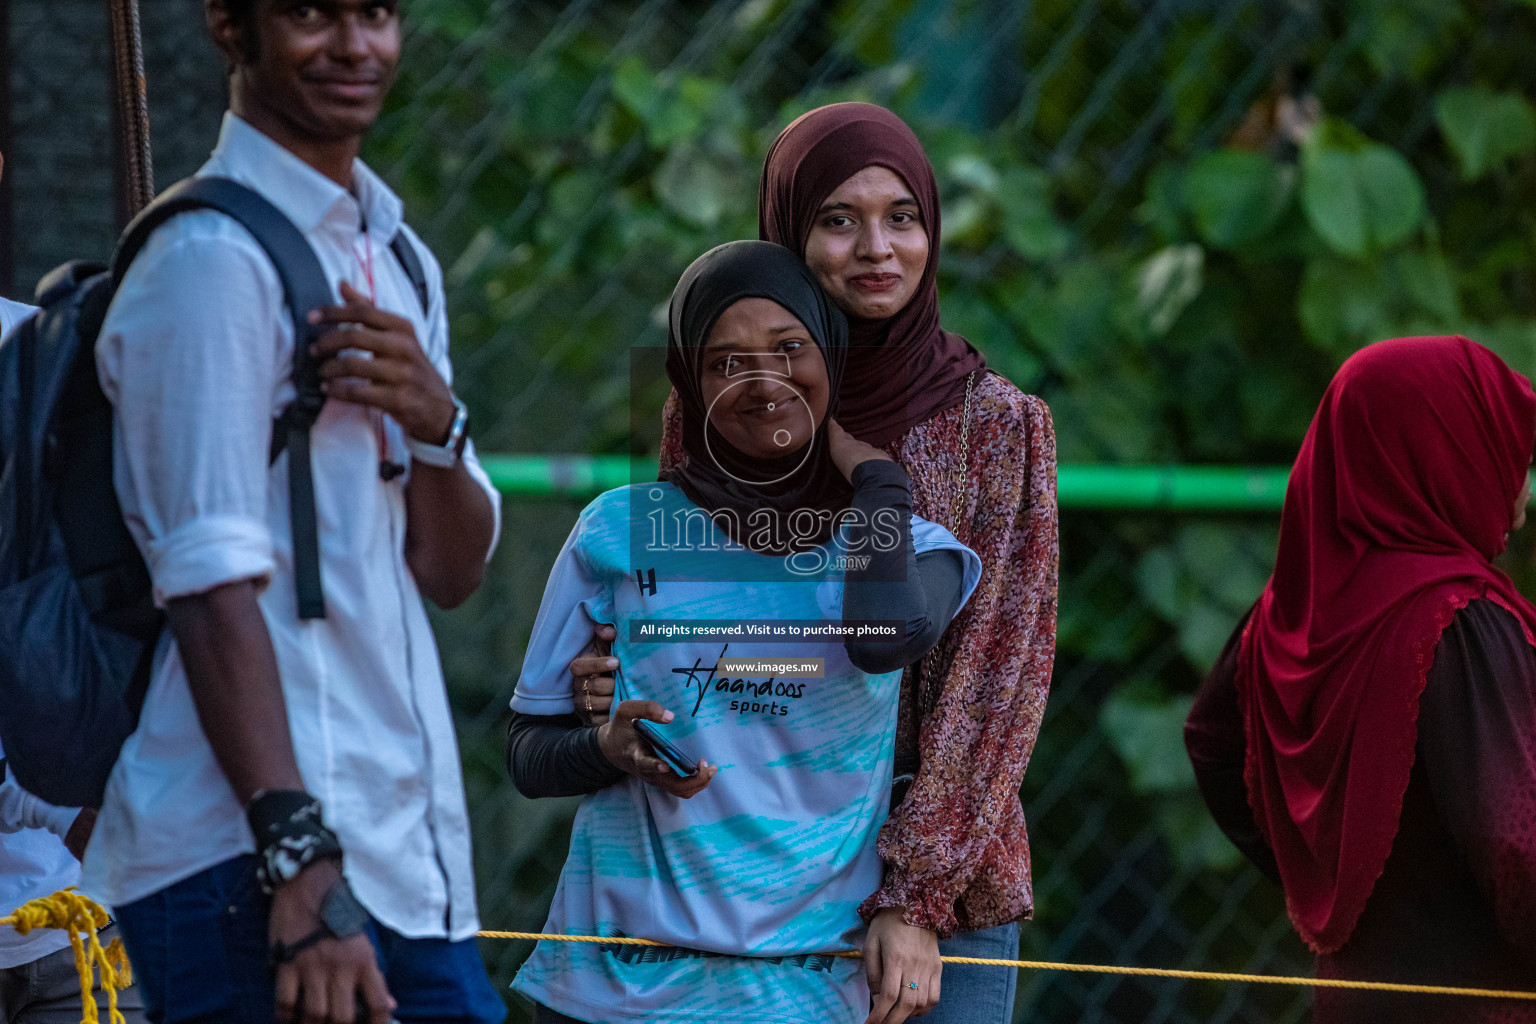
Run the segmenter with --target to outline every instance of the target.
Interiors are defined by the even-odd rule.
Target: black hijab
[[[823,419],[806,445],[775,459],[752,458],[730,445],[709,422],[701,385],[704,347],[717,320],[734,302],[751,297],[773,300],[800,320],[824,356],[830,387],[826,420],[835,416],[848,346],[848,324],[801,259],[789,250],[772,242],[751,240],[726,243],[702,255],[684,272],[671,297],[666,371],[682,405],[683,446],[690,458],[664,475],[738,540],[763,554],[784,555],[816,547],[831,538],[836,515],[848,507],[853,490],[832,461]]]

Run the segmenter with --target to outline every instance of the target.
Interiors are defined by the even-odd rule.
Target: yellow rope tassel
[[[1347,989],[1536,1001],[1536,992],[1302,977],[1261,975],[1105,965],[944,956],[941,962],[1018,968],[1181,979]],[[477,934],[482,938],[653,946],[667,946],[671,944],[643,938],[548,934],[504,931],[482,931]],[[862,954],[854,950],[821,954],[849,958],[860,958]]]
[[[68,933],[80,982],[83,1009],[82,1024],[99,1024],[99,1014],[94,994],[96,970],[100,972],[100,986],[108,995],[110,1024],[127,1024],[118,1007],[118,991],[132,984],[131,967],[120,938],[103,947],[99,940],[98,931],[109,923],[109,914],[99,904],[72,889],[65,889],[22,905],[6,917],[0,917],[0,925],[10,925],[21,935],[37,928],[65,929]]]

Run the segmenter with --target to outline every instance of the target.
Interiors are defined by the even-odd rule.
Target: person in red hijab
[[[1536,991],[1536,610],[1493,562],[1525,519],[1536,417],[1531,383],[1486,349],[1463,337],[1400,338],[1367,346],[1345,362],[1329,386],[1299,452],[1288,486],[1274,574],[1201,689],[1186,726],[1186,742],[1205,801],[1229,838],[1282,887],[1294,927],[1317,955],[1319,977]],[[1314,1006],[1318,1022],[1536,1022],[1536,1002],[1318,989]]]
[[[759,235],[801,255],[850,322],[851,343],[839,398],[838,422],[856,438],[886,450],[910,475],[914,512],[950,529],[979,554],[985,567],[980,587],[931,653],[903,675],[892,808],[877,845],[886,867],[884,883],[860,910],[871,925],[865,953],[876,998],[869,1024],[893,1024],[922,1009],[899,978],[940,975],[939,955],[1016,958],[1019,921],[1033,915],[1029,844],[1019,789],[1044,713],[1055,649],[1058,549],[1055,438],[1047,405],[987,368],[980,351],[941,327],[936,279],[941,236],[939,195],[933,169],[912,129],[890,111],[867,103],[840,103],[811,110],[784,129],[767,156],[759,194]],[[953,964],[942,970],[942,994],[924,1024],[1010,1022],[1016,972]],[[606,717],[613,663],[602,648],[571,663],[577,689]],[[676,395],[665,410],[661,458],[663,473],[686,462]]]

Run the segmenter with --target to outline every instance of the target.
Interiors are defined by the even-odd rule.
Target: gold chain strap
[[[966,500],[968,484],[968,465],[969,431],[972,409],[973,389],[975,370],[967,376],[961,428],[960,480],[952,505],[952,524],[958,537],[960,523]]]

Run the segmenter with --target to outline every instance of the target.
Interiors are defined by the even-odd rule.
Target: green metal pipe
[[[1278,512],[1283,504],[1289,469],[1284,467],[1101,465],[1063,465],[1058,467],[1058,504],[1066,509],[1226,512]]]
[[[1063,465],[1058,468],[1058,502],[1063,509],[1125,511],[1276,512],[1283,502],[1288,469],[1281,467]],[[656,479],[657,462],[618,455],[561,455],[487,454],[480,457],[494,485],[506,496],[589,498],[603,491],[630,483]]]

